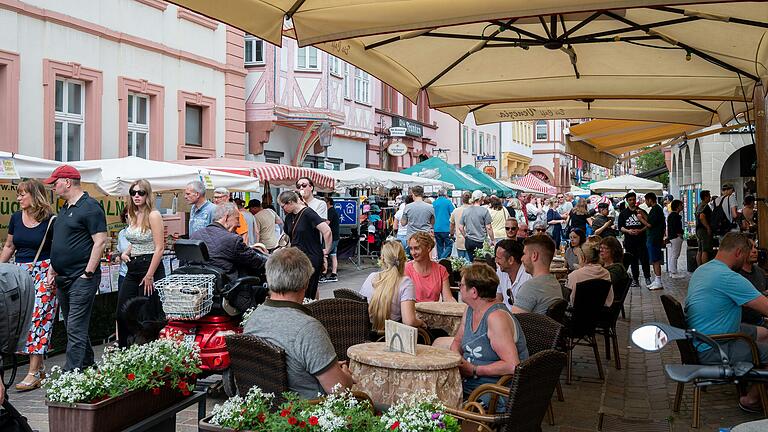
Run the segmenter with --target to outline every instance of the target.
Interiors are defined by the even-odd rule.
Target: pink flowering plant
[[[95,403],[133,390],[146,391],[159,396],[162,387],[176,389],[185,396],[191,394],[196,375],[201,372],[200,365],[199,347],[195,344],[186,344],[181,337],[157,340],[143,345],[134,345],[128,348],[106,350],[99,365],[82,371],[76,370],[66,372],[57,367],[53,368],[50,375],[43,381],[47,399],[52,402],[73,404],[78,403]]]

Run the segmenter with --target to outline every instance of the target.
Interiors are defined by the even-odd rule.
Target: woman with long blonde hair
[[[0,258],[0,262],[7,263],[13,255],[16,264],[29,272],[34,282],[35,292],[35,302],[32,319],[24,347],[20,354],[29,356],[29,371],[26,377],[14,387],[19,391],[28,391],[38,388],[45,377],[43,359],[49,348],[57,303],[55,286],[44,284],[50,265],[51,240],[53,232],[53,210],[46,197],[47,193],[42,183],[35,179],[22,181],[17,188],[17,200],[20,210],[12,214],[8,227],[8,234]]]
[[[424,323],[416,317],[415,308],[415,294],[413,284],[404,271],[407,258],[401,243],[393,240],[385,242],[382,247],[380,261],[381,271],[371,274],[364,282],[360,292],[369,300],[369,314],[371,319],[373,330],[380,333],[384,331],[385,321],[389,319],[400,322],[413,327],[425,327]]]
[[[154,281],[162,279],[165,275],[162,259],[164,247],[164,227],[161,214],[154,207],[153,195],[150,183],[145,178],[133,182],[129,188],[129,198],[127,203],[128,225],[125,231],[125,236],[129,243],[127,250],[122,253],[121,259],[127,263],[128,270],[124,280],[118,291],[118,342],[121,347],[129,346],[133,340],[133,335],[127,324],[128,317],[124,308],[127,302],[138,297],[148,297],[149,301],[144,306],[146,315],[160,319],[163,315],[158,294],[154,289]]]

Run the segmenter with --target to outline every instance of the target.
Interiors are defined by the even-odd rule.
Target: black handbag
[[[32,430],[28,423],[27,418],[21,415],[10,403],[6,398],[0,410],[0,431],[7,432],[32,432]]]

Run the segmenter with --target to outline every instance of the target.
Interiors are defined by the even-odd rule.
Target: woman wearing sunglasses
[[[133,341],[133,334],[127,325],[127,318],[124,312],[124,305],[131,300],[138,297],[148,297],[149,301],[144,306],[145,318],[160,318],[162,314],[161,304],[157,293],[154,287],[154,282],[165,276],[162,258],[164,247],[164,227],[161,214],[154,207],[151,185],[147,180],[141,179],[134,182],[129,189],[129,199],[126,205],[128,210],[128,226],[125,231],[126,238],[130,244],[126,251],[122,253],[121,258],[127,265],[128,271],[118,293],[118,340],[120,348],[131,345]]]

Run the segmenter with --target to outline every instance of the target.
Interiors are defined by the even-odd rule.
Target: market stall
[[[624,175],[609,179],[592,183],[589,187],[594,193],[627,192],[631,190],[639,193],[655,192],[659,197],[663,192],[663,185],[658,182],[630,175]]]
[[[532,174],[530,173],[525,176],[515,181],[514,183],[527,188],[532,189],[540,193],[551,195],[555,195],[557,191],[555,187],[550,185]]]
[[[490,188],[474,179],[470,176],[448,163],[436,157],[433,157],[426,160],[401,171],[401,173],[413,175],[419,177],[440,180],[452,184],[457,191],[465,190],[466,191],[480,190],[486,193],[490,193]]]
[[[436,179],[416,176],[402,173],[358,167],[342,171],[334,171],[319,169],[313,169],[319,173],[334,178],[336,182],[335,187],[336,192],[342,192],[346,189],[359,188],[365,189],[381,187],[387,189],[405,189],[417,185],[425,187],[438,188],[453,189],[455,185]]]
[[[512,189],[504,185],[472,165],[464,165],[460,170],[479,182],[490,188],[492,194],[502,197],[514,196],[517,193]]]

